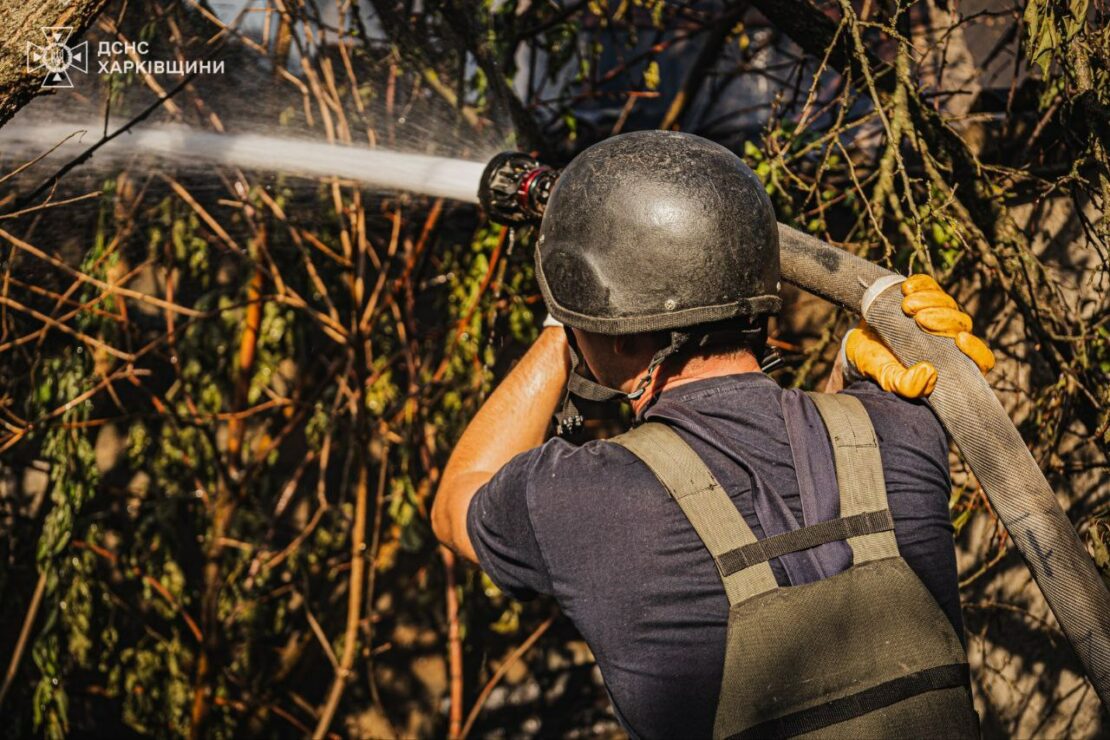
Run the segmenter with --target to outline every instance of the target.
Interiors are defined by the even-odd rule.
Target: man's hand
[[[955,300],[942,289],[933,278],[925,274],[918,274],[910,277],[902,283],[903,300],[902,305],[903,312],[912,317],[921,329],[931,334],[953,338],[958,349],[974,361],[984,375],[995,366],[995,356],[983,341],[971,333],[972,321],[969,315],[960,310]]]
[[[912,276],[902,283],[903,300],[902,308],[906,315],[911,316],[922,330],[934,335],[952,338],[959,349],[974,361],[984,375],[995,365],[994,355],[983,341],[971,333],[972,323],[970,316],[960,310],[955,300],[949,295],[928,275],[920,274]],[[912,400],[930,394],[936,385],[937,371],[930,362],[920,362],[910,367],[903,366],[883,341],[865,321],[861,321],[858,327],[847,334],[842,345],[842,354],[846,370],[849,374],[853,371],[874,381],[885,390]]]

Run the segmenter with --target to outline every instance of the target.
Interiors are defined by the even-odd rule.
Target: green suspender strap
[[[722,556],[757,543],[755,536],[727,494],[693,449],[675,432],[664,424],[649,422],[612,440],[629,450],[647,465],[676,501],[717,563],[730,605],[739,603],[761,593],[773,590],[778,587],[771,568],[765,560],[729,574],[721,565]]]
[[[714,558],[730,603],[728,633],[714,736],[741,740],[801,736],[812,738],[871,737],[977,737],[977,725],[968,690],[966,655],[957,635],[922,582],[898,555],[876,436],[861,401],[848,395],[811,395],[831,440],[832,460],[813,460],[814,464],[835,464],[841,516],[759,540],[700,458],[676,432],[661,423],[648,423],[614,440],[642,459],[675,499]],[[792,588],[778,589],[768,560],[835,540],[848,541],[853,553],[853,566],[841,574]]]
[[[840,491],[840,520],[885,519],[887,525],[876,531],[846,538],[853,552],[853,564],[897,556],[898,550],[893,529],[893,520],[888,509],[885,483],[880,453],[874,430],[863,404],[855,397],[843,394],[809,393],[825,424],[832,445],[838,486]]]
[[[722,487],[695,452],[678,434],[664,424],[650,422],[612,440],[643,460],[680,506],[714,559],[731,605],[778,588],[768,561],[791,552],[807,549],[835,540],[846,540],[852,549],[854,564],[896,556],[898,552],[893,530],[893,520],[887,506],[881,459],[872,425],[861,403],[850,395],[810,394],[826,425],[832,444],[840,494],[840,518],[758,540]]]

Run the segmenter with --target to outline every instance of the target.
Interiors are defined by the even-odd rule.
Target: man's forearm
[[[562,398],[569,371],[569,358],[566,338],[562,328],[545,328],[535,343],[479,410],[457,443],[443,474],[432,510],[433,528],[439,540],[470,560],[477,559],[466,531],[466,513],[473,494],[514,456],[542,444],[552,415]]]

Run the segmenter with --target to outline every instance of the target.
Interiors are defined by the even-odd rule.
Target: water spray
[[[476,186],[486,165],[482,162],[356,146],[335,145],[295,138],[247,133],[224,134],[171,124],[167,125],[136,127],[121,134],[95,152],[95,161],[117,160],[140,153],[185,166],[233,166],[251,170],[278,171],[310,177],[338,177],[355,181],[372,188],[406,191],[468,202],[478,202]],[[0,129],[0,148],[42,148],[72,137],[55,154],[77,157],[100,137],[87,132],[98,132],[102,125],[57,123],[41,124],[13,122]]]

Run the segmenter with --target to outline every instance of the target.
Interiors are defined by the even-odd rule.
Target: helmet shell
[[[605,334],[624,334],[682,328],[737,317],[752,318],[777,312],[781,305],[778,227],[772,204],[757,176],[731,151],[702,137],[676,132],[644,131],[620,135],[595,144],[578,155],[558,177],[544,213],[536,250],[536,272],[550,315],[569,326]]]

